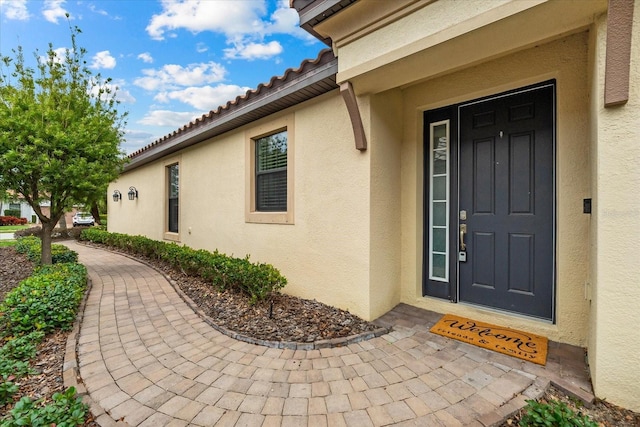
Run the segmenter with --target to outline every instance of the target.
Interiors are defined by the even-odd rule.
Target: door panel
[[[548,319],[553,319],[554,268],[554,87],[549,85],[538,88],[459,106],[459,209],[467,211],[467,219],[459,222],[467,225],[467,262],[459,262],[459,300]]]

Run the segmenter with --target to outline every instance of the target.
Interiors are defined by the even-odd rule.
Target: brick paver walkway
[[[380,324],[393,325],[395,331],[384,336],[344,347],[309,351],[272,349],[235,340],[216,331],[190,309],[161,273],[128,257],[66,241],[68,246],[79,253],[81,262],[88,267],[92,285],[86,304],[77,343],[77,355],[81,393],[86,386],[87,399],[99,425],[127,424],[133,426],[359,426],[406,425],[445,426],[466,425],[485,426],[497,423],[524,405],[526,399],[538,396],[552,381],[578,393],[590,390],[581,349],[552,344],[548,365],[543,367],[432,334],[427,330],[437,319],[436,314],[401,305],[379,320]]]

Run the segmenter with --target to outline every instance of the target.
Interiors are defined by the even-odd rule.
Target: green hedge
[[[17,252],[25,254],[34,264],[40,264],[41,258],[41,239],[34,236],[29,236],[25,237],[19,238],[15,246]],[[52,258],[52,264],[65,263],[76,263],[78,260],[78,254],[65,246],[60,244],[51,244]]]
[[[212,253],[205,250],[196,250],[185,246],[157,241],[141,236],[133,236],[105,231],[93,228],[82,230],[80,239],[102,244],[119,249],[132,254],[139,255],[165,262],[188,275],[201,277],[221,290],[228,289],[238,289],[248,294],[253,302],[265,299],[272,293],[280,290],[286,285],[287,281],[276,268],[269,264],[250,262],[248,254],[245,258],[234,258],[216,251]]]
[[[4,211],[4,216],[20,218],[21,214],[21,210],[19,209],[7,209],[5,210]]]

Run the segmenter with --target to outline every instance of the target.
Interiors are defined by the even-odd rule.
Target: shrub
[[[23,225],[27,224],[27,219],[25,218],[19,218],[20,213],[18,210],[17,216],[8,215],[6,216],[0,216],[0,226],[13,225]],[[6,210],[5,213],[10,211]]]
[[[44,266],[36,270],[35,274],[21,282],[19,286],[8,293],[0,306],[0,313],[4,313],[0,319],[0,328],[4,336],[20,336],[35,331],[48,332],[58,328],[67,330],[75,319],[77,308],[84,292],[87,280],[87,272],[85,266],[78,264],[57,264]]]
[[[542,427],[546,426],[569,427],[598,427],[598,424],[592,420],[587,416],[580,413],[577,414],[563,402],[551,400],[547,403],[531,400],[527,400],[528,405],[524,408],[524,414],[520,421],[520,425],[526,427]]]
[[[16,251],[26,255],[36,247],[40,247],[41,242],[39,238],[34,236],[28,236],[30,237],[19,238],[15,246]]]
[[[62,238],[64,239],[69,238],[78,239],[83,228],[84,227],[77,227],[64,229],[57,227],[52,232],[52,238]],[[19,230],[14,233],[16,237],[25,237],[34,236],[41,237],[42,229],[41,227],[30,227],[30,228]]]
[[[0,427],[29,426],[51,426],[70,427],[84,424],[88,408],[77,395],[74,387],[71,387],[62,393],[55,393],[52,397],[52,403],[45,405],[40,405],[40,401],[32,401],[29,397],[25,396],[20,399],[13,408],[0,423]]]
[[[0,382],[0,406],[6,405],[7,403],[11,402],[13,396],[18,390],[18,386],[12,381],[14,378],[8,375],[2,375]]]
[[[112,233],[94,228],[82,230],[80,239],[102,244],[119,249],[132,254],[146,257],[164,262],[188,275],[200,277],[210,282],[217,288],[222,290],[230,288],[239,290],[247,294],[253,302],[267,298],[271,293],[276,292],[283,288],[287,283],[286,279],[276,268],[269,264],[251,262],[248,255],[244,258],[237,258],[228,256],[217,251],[211,252],[204,250],[198,250],[172,243],[159,242],[142,236],[133,236],[116,233]]]
[[[29,259],[35,264],[39,264],[41,260],[41,242],[40,238],[33,236],[29,236],[20,238],[19,238],[16,244],[16,250],[20,253],[26,254]],[[65,263],[76,263],[78,259],[78,254],[63,245],[57,244],[51,244],[52,258],[52,264]]]
[[[4,211],[4,215],[8,217],[14,217],[19,218],[21,214],[21,210],[19,209],[7,209],[5,210]]]
[[[41,342],[44,336],[43,331],[35,331],[25,335],[8,340],[2,348],[0,348],[0,358],[4,358],[6,360],[20,361],[21,360],[28,360],[34,358],[36,354],[36,345]],[[0,374],[10,373],[8,372],[4,372],[0,368]]]

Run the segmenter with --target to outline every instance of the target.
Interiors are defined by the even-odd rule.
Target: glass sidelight
[[[449,194],[449,176],[450,166],[449,157],[450,123],[448,120],[430,123],[429,136],[430,143],[429,148],[429,226],[429,279],[448,283],[449,259],[449,211],[450,207]]]

